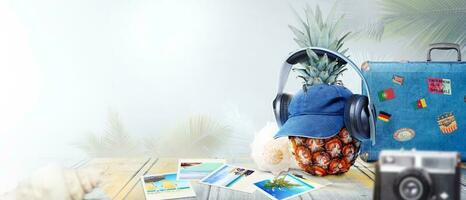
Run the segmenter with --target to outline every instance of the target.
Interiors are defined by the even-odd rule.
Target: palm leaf
[[[173,129],[167,132],[158,138],[152,137],[146,138],[145,146],[149,149],[145,151],[150,155],[162,157],[212,157],[217,155],[217,152],[221,150],[224,144],[223,140],[224,140],[223,136],[229,131],[229,128],[221,123],[206,115],[193,115],[187,120],[181,122]]]
[[[103,134],[93,134],[91,133],[86,135],[84,140],[74,145],[79,148],[85,152],[91,157],[118,157],[131,156],[138,155],[138,150],[136,142],[126,130],[123,125],[119,117],[118,113],[114,112],[109,112],[108,126],[107,127]]]
[[[403,36],[413,38],[406,44],[418,46],[436,42],[452,42],[461,44],[462,46],[466,45],[466,1],[462,0],[450,0],[446,1],[428,0],[384,0],[380,1],[383,12],[382,20],[384,24],[384,28],[383,37]]]
[[[301,186],[301,185],[293,183],[292,183],[289,181],[285,180],[286,176],[286,175],[282,177],[276,177],[271,181],[266,182],[264,185],[264,187],[272,190],[279,189],[277,190],[285,189],[289,189],[294,187]]]

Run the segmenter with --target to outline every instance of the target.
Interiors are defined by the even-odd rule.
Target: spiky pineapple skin
[[[332,137],[324,139],[299,137],[293,136],[289,137],[290,141],[290,150],[297,164],[302,170],[314,175],[320,176],[341,174],[347,172],[354,163],[357,157],[357,154],[359,150],[360,143],[357,139],[353,138],[345,128],[342,128],[339,133]]]

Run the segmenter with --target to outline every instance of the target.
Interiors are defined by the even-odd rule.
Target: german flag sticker
[[[381,111],[380,111],[377,118],[382,121],[387,122],[389,122],[391,117],[392,116],[388,113]]]

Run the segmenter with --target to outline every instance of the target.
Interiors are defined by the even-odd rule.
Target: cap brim
[[[344,127],[344,121],[343,116],[315,115],[302,115],[289,118],[276,134],[274,138],[289,136],[308,137],[313,138],[328,138],[333,136],[337,134],[340,129]]]

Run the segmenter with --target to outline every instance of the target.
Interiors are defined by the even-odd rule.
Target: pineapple
[[[342,128],[335,136],[325,139],[297,137],[289,137],[290,141],[290,149],[297,164],[301,169],[311,174],[322,176],[330,174],[338,174],[346,172],[355,163],[356,155],[359,150],[359,142],[349,134],[346,128]],[[293,26],[289,26],[295,37],[294,40],[301,48],[312,47],[322,47],[345,54],[348,49],[342,49],[345,40],[350,33],[340,33],[339,27],[342,17],[335,20],[333,18],[335,9],[333,8],[324,22],[319,6],[317,6],[315,12],[307,6],[305,10],[305,19],[299,18],[301,29],[297,28]],[[308,59],[294,66],[293,69],[303,81],[303,89],[318,84],[339,84],[341,81],[337,79],[346,69],[344,65],[338,64],[338,60],[329,60],[326,54],[319,56],[311,50],[307,50]]]
[[[331,174],[339,174],[347,172],[352,165],[354,164],[358,150],[361,143],[351,136],[345,128],[342,128],[337,135],[326,139],[295,137],[290,137],[290,146],[293,157],[300,168],[305,171],[313,175],[323,176]]]

